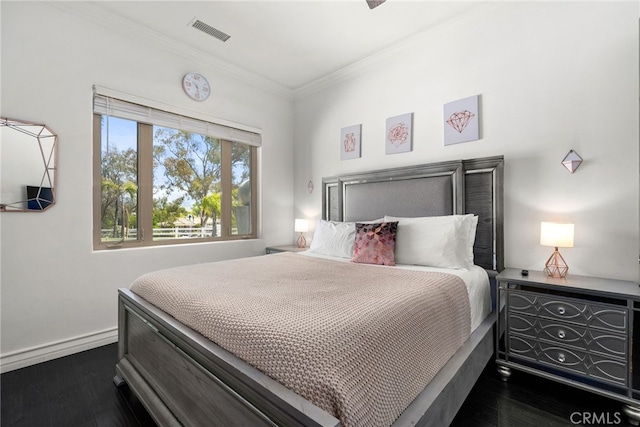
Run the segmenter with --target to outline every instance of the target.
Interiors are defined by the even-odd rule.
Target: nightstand
[[[277,253],[282,252],[300,252],[308,250],[308,248],[299,248],[298,246],[294,245],[283,245],[281,246],[272,246],[266,247],[266,253],[269,254]]]
[[[498,306],[496,353],[497,368],[503,380],[507,380],[513,369],[523,371],[624,402],[623,410],[633,425],[638,425],[640,421],[640,287],[634,282],[570,275],[562,279],[551,278],[539,271],[530,271],[528,276],[522,276],[521,270],[506,269],[497,276],[496,299]]]

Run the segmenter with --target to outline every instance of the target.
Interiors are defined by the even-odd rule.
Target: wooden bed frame
[[[251,426],[339,426],[339,420],[184,325],[127,289],[119,289],[119,338],[115,382],[119,386],[128,385],[159,426],[246,425]],[[503,268],[503,157],[445,162],[328,178],[323,179],[323,218],[334,220],[363,220],[379,218],[385,215],[404,216],[421,216],[472,213],[479,215],[477,235],[474,250],[476,263],[487,269],[491,277]],[[430,383],[395,422],[393,426],[440,426],[449,425],[493,353],[495,313],[491,313]]]

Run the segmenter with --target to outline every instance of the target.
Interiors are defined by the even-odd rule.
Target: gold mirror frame
[[[50,208],[55,204],[55,189],[57,146],[57,134],[43,124],[17,120],[0,117],[0,149],[2,162],[0,166],[0,212],[41,212]]]

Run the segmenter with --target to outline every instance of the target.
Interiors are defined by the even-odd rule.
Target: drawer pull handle
[[[558,336],[560,339],[564,339],[566,335],[565,332],[566,331],[560,330],[558,332]]]
[[[560,353],[558,356],[558,360],[560,363],[564,363],[566,359],[564,354]]]
[[[558,312],[560,315],[564,315],[565,313],[565,308],[561,306],[561,307],[558,308]]]

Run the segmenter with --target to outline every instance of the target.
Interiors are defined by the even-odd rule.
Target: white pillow
[[[355,242],[356,228],[355,226],[356,222],[347,222],[329,221],[318,219],[314,233],[313,239],[310,244],[309,252],[338,257],[351,259],[353,255],[353,250]],[[381,219],[366,221],[356,221],[362,223],[375,223],[384,221]]]
[[[469,224],[469,232],[467,244],[468,260],[468,267],[474,265],[474,252],[473,252],[476,236],[477,227],[478,223],[478,215],[465,215],[464,216]]]
[[[356,231],[354,222],[336,222],[319,219],[317,223],[313,238],[310,245],[309,252],[344,258],[352,258]]]
[[[475,229],[477,225],[477,218],[472,215],[449,215],[443,216],[409,218],[385,216],[385,221],[398,221],[398,228],[396,238],[395,259],[397,264],[406,264],[421,265],[444,268],[469,268],[473,263],[473,244],[475,240]]]

